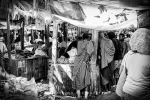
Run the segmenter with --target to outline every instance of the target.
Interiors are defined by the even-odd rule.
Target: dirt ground
[[[90,98],[86,100],[120,100],[122,99],[114,92],[110,93],[112,94],[104,95],[99,95],[94,98]],[[66,96],[61,99],[62,100],[78,100],[77,98],[73,97]],[[85,100],[83,97],[82,99],[79,100]]]

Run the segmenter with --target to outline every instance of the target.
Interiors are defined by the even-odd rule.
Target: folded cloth
[[[104,38],[101,40],[101,45],[100,43],[101,47],[101,53],[102,59],[101,63],[102,61],[101,65],[102,63],[101,68],[105,68],[107,65],[108,67],[108,65],[113,59],[115,51],[115,48],[112,41],[110,39]]]

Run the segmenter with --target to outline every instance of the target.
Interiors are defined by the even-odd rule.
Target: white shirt
[[[129,55],[128,56],[125,62],[125,66],[127,69],[127,77],[125,83],[123,87],[123,91],[133,96],[138,97],[150,97],[150,55],[145,55],[137,53],[133,53]]]
[[[76,48],[72,48],[71,50],[67,52],[70,57],[69,60],[70,63],[73,63],[75,58],[77,54],[77,49]]]

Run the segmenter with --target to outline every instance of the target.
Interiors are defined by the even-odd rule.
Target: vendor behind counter
[[[78,41],[82,40],[82,39],[80,36],[79,38],[71,42],[63,55],[57,60],[59,64],[60,63],[74,63],[74,60],[77,54],[77,47]]]
[[[34,52],[34,56],[47,56],[46,52],[43,50],[45,50],[45,46],[43,41],[39,39],[39,40],[36,41],[37,48],[36,48]]]
[[[82,40],[82,37],[77,37],[79,38],[71,42],[66,50],[66,51],[63,55],[64,57],[69,58],[69,56],[67,52],[71,50],[72,48],[76,48],[77,50],[77,47],[78,41]]]

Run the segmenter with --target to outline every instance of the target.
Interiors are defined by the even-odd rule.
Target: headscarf
[[[130,46],[131,46],[131,50],[134,51],[136,51],[143,54],[147,54],[150,55],[150,30],[145,28],[140,28],[138,29],[133,33],[129,42]]]
[[[104,37],[103,33],[101,33],[102,37],[101,35],[101,41],[100,45],[101,49],[101,53],[102,59],[101,57],[102,61],[101,60],[102,64],[101,62],[101,68],[105,68],[107,65],[108,67],[108,65],[113,59],[115,51],[115,48],[112,41],[111,40]]]

